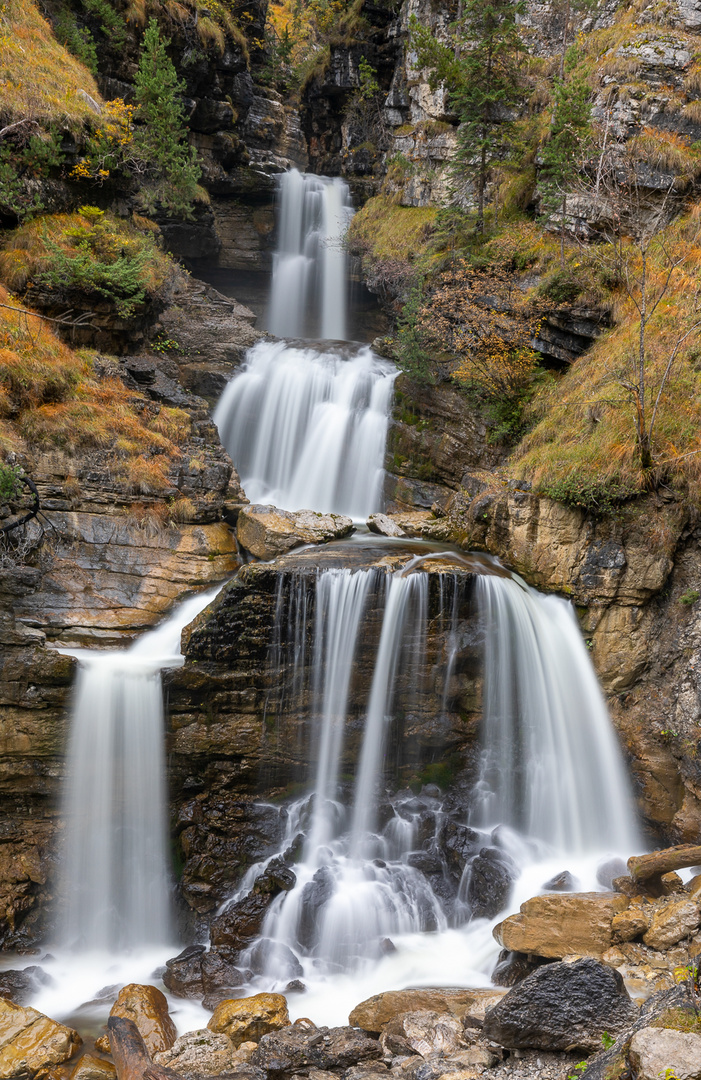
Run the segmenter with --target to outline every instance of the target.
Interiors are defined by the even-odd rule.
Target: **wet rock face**
[[[600,1048],[603,1031],[615,1035],[631,1024],[638,1015],[638,1009],[627,994],[620,973],[593,959],[584,959],[571,963],[555,963],[546,965],[527,977],[505,995],[501,1001],[485,1014],[484,1031],[485,1036],[506,1047],[563,1050],[576,1047],[586,1051]]]
[[[314,776],[319,746],[315,736],[313,674],[314,583],[319,565],[347,566],[346,557],[367,559],[359,545],[330,544],[321,551],[288,555],[272,564],[248,564],[184,633],[186,665],[165,675],[170,713],[169,747],[174,811],[184,862],[182,892],[189,906],[206,915],[231,895],[248,867],[280,850],[287,822],[284,795]],[[433,674],[444,661],[445,627],[439,616],[439,573],[430,586],[426,668],[417,702],[389,726],[387,747],[388,784],[396,790],[416,780],[426,760],[443,760],[452,753],[456,772],[470,763],[479,710],[479,639],[470,637],[470,589],[466,585],[465,606],[458,615],[461,628],[465,618],[465,651],[457,664],[444,703],[442,682]],[[381,577],[368,603],[351,690],[342,769],[350,772],[359,751],[384,603]],[[435,824],[428,804],[415,810],[422,823],[416,852],[428,856]],[[235,918],[226,912],[221,917],[222,946],[244,948]],[[251,918],[260,925],[266,905],[263,896],[251,900]],[[454,897],[464,865],[455,854],[450,889]],[[294,862],[298,841],[292,840],[289,861]],[[479,837],[470,852],[474,855],[486,839]],[[397,566],[410,556],[399,553]],[[445,587],[452,589],[452,568]],[[440,859],[435,873],[445,873]]]
[[[473,918],[492,918],[506,907],[512,883],[517,875],[516,867],[505,853],[495,848],[482,848],[478,856],[471,862],[470,867],[466,898],[472,914]]]
[[[77,1032],[50,1019],[32,1008],[23,1008],[5,999],[0,997],[0,1077],[4,1080],[25,1079],[69,1060],[82,1042]]]

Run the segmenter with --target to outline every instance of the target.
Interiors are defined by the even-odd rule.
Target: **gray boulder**
[[[489,1039],[507,1048],[528,1048],[559,1051],[579,1049],[586,1052],[600,1049],[603,1032],[615,1035],[632,1024],[638,1016],[638,1008],[629,997],[620,974],[593,958],[585,958],[572,963],[560,962],[548,964],[534,972],[510,990],[485,1016],[483,1033]]]

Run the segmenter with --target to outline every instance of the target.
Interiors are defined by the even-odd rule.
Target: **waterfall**
[[[633,850],[641,843],[632,811],[632,793],[622,755],[571,605],[557,597],[541,595],[509,578],[477,577],[476,590],[485,630],[485,682],[482,731],[483,761],[473,822],[483,828],[504,823],[555,848],[575,854],[611,848],[624,851]]]
[[[613,853],[626,855],[640,845],[623,759],[570,604],[558,598],[541,596],[484,559],[482,574],[463,569],[423,570],[427,559],[442,558],[434,554],[411,558],[403,569],[322,570],[308,575],[306,588],[290,580],[287,603],[278,602],[280,620],[299,629],[298,607],[312,613],[310,743],[318,763],[312,792],[289,805],[281,854],[300,849],[295,886],[274,899],[266,915],[260,938],[239,960],[254,972],[251,990],[283,989],[286,979],[303,976],[307,989],[302,1008],[333,1022],[348,1005],[382,987],[458,982],[486,986],[498,949],[490,933],[495,916],[541,890],[552,875],[568,868],[584,888],[595,888],[598,863]],[[453,802],[432,785],[389,794],[392,739],[401,738],[402,723],[428,707],[441,722],[452,708],[450,683],[481,654],[484,673],[481,769],[469,822],[464,802]],[[472,863],[485,857],[505,891],[488,917],[473,918]],[[345,743],[357,733],[359,708],[364,721],[355,777],[349,777]],[[288,654],[287,677],[298,683],[297,659],[301,646],[295,639]],[[264,863],[250,869],[236,898],[247,895]],[[452,843],[457,831],[463,862],[457,877]],[[369,668],[372,674],[367,690],[360,678]],[[447,565],[458,560],[448,551]]]
[[[344,236],[353,213],[348,186],[344,181],[306,174],[292,170],[280,176],[278,193],[279,211],[279,230],[278,247],[274,258],[269,320],[270,331],[278,337],[295,338],[302,337],[345,340],[348,283],[347,264]]]
[[[223,443],[236,465],[248,498],[255,503],[270,503],[288,510],[307,508],[324,512],[337,512],[362,520],[381,507],[384,457],[396,369],[364,347],[350,358],[313,348],[290,347],[281,342],[260,342],[249,351],[243,371],[229,382],[213,415]]]
[[[384,739],[384,731],[390,718],[400,659],[408,654],[411,673],[410,682],[415,687],[419,676],[418,669],[425,652],[426,625],[428,601],[428,576],[424,572],[407,575],[396,574],[392,577],[387,598],[369,700],[365,730],[359,765],[351,832],[351,852],[357,859],[363,851],[374,823],[378,784]],[[411,635],[412,641],[406,641],[408,631]]]
[[[60,887],[62,906],[59,939],[61,947],[81,952],[97,950],[115,953],[172,941],[169,907],[169,865],[161,668],[181,665],[180,640],[181,630],[214,598],[216,590],[186,600],[164,624],[143,636],[130,649],[103,652],[79,650],[74,653],[80,661],[70,733],[63,813],[66,823],[65,850]]]

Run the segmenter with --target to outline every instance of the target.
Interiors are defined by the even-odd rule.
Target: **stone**
[[[597,868],[596,880],[600,885],[609,890],[614,890],[614,879],[626,874],[626,865],[623,859],[619,857],[614,857],[602,861]]]
[[[205,945],[195,945],[187,948],[175,957],[166,961],[166,970],[163,976],[163,983],[169,991],[177,996],[187,998],[201,998],[203,994],[202,969],[202,957],[206,950]]]
[[[508,1048],[529,1048],[547,1050],[580,1049],[584,1051],[599,1049],[604,1031],[614,1035],[626,1029],[638,1017],[638,1009],[626,992],[622,975],[593,958],[584,958],[571,963],[560,962],[545,965],[527,977],[507,993],[500,1002],[486,1013],[483,1029],[484,1037]]]
[[[318,544],[349,535],[353,530],[353,523],[351,518],[335,514],[321,514],[309,509],[292,512],[279,509],[273,506],[255,504],[243,507],[238,515],[236,536],[241,546],[259,559],[270,560],[304,544]]]
[[[505,949],[557,959],[573,954],[598,957],[613,943],[612,920],[615,914],[628,908],[630,898],[618,893],[573,893],[569,894],[549,894],[532,898],[521,905],[520,913],[509,917],[495,927],[492,934]]]
[[[518,952],[514,952],[504,949],[500,954],[496,965],[491,976],[493,984],[503,987],[510,987],[515,985],[544,963],[551,962],[546,959]]]
[[[543,884],[543,889],[547,891],[562,892],[570,892],[576,890],[578,882],[569,871],[563,871],[553,877]]]
[[[259,936],[265,916],[273,897],[268,893],[252,893],[234,903],[212,921],[210,930],[212,946],[227,946],[236,950],[246,949]]]
[[[87,1053],[82,1056],[77,1063],[70,1076],[70,1080],[113,1080],[116,1076],[116,1068],[112,1061],[107,1060],[94,1054]]]
[[[632,906],[626,910],[615,915],[612,920],[613,939],[618,942],[627,942],[641,936],[648,930],[652,917],[652,911],[647,911],[643,908],[636,906]]]
[[[132,1020],[136,1025],[151,1056],[170,1048],[176,1040],[177,1032],[169,1013],[167,1000],[158,988],[149,984],[129,984],[120,990],[117,999],[110,1012],[110,1017],[115,1016]]]
[[[393,516],[378,513],[370,515],[367,521],[367,526],[371,532],[388,537],[403,537],[407,535],[403,529],[393,520]]]
[[[631,1040],[629,1052],[629,1060],[637,1080],[659,1080],[671,1075],[677,1080],[699,1080],[701,1076],[701,1035],[669,1029],[653,1027],[646,1027],[636,1032]]]
[[[701,845],[679,845],[639,856],[630,857],[627,864],[630,875],[635,882],[643,882],[649,879],[659,877],[668,872],[701,864]]]
[[[288,1026],[290,1022],[285,996],[279,994],[263,993],[246,998],[222,1001],[216,1007],[207,1027],[213,1032],[226,1034],[231,1040],[234,1048],[238,1048],[242,1043],[260,1040],[262,1036]]]
[[[660,876],[660,881],[664,895],[671,895],[684,892],[684,884],[681,878],[676,872],[672,871]]]
[[[514,866],[504,853],[493,847],[483,847],[476,858],[471,862],[466,893],[466,898],[473,918],[492,918],[506,907],[514,877]]]
[[[233,990],[244,985],[246,981],[244,974],[236,965],[235,960],[236,954],[234,950],[223,948],[213,948],[204,954],[201,958],[202,987],[205,995],[219,993],[221,997],[231,998]]]
[[[0,972],[0,997],[7,998],[16,1004],[23,1005],[27,1003],[36,992],[42,984],[51,983],[51,978],[38,966],[34,965],[20,970],[11,969]]]
[[[701,911],[698,904],[689,898],[666,903],[655,911],[650,927],[644,935],[643,940],[646,945],[656,949],[666,949],[692,934],[698,927],[701,922]]]
[[[382,1054],[380,1043],[354,1027],[320,1028],[303,1026],[298,1023],[263,1036],[251,1060],[252,1064],[273,1073],[294,1072],[311,1067],[326,1070],[346,1069],[361,1062],[380,1058]]]
[[[205,1076],[214,1076],[227,1071],[232,1064],[234,1049],[231,1039],[225,1034],[212,1031],[205,1028],[189,1032],[178,1038],[170,1048],[153,1056],[155,1064],[172,1069],[176,1072],[189,1073]]]
[[[494,997],[495,991],[485,991],[455,988],[435,988],[427,987],[384,992],[374,996],[358,1004],[350,1013],[349,1023],[368,1032],[379,1033],[396,1017],[404,1013],[425,1010],[443,1014],[448,1013],[460,1019],[468,1014],[475,1015],[479,1009],[480,1001],[485,994]]]
[[[0,1080],[31,1077],[38,1072],[67,1061],[81,1044],[82,1040],[76,1031],[58,1023],[32,1008],[19,1006],[4,998],[0,998]]]
[[[440,1013],[428,1010],[419,1010],[402,1014],[393,1018],[385,1027],[381,1039],[383,1050],[395,1056],[414,1053],[426,1058],[434,1052],[450,1054],[465,1047],[463,1035],[464,1029],[461,1021],[449,1013]]]
[[[431,522],[435,522],[435,514],[430,510],[416,510],[405,512],[386,514],[377,513],[371,515],[367,520],[367,525],[371,532],[390,537],[419,537],[423,535],[424,526]]]

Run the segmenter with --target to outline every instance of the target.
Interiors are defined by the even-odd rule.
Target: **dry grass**
[[[74,131],[95,120],[95,114],[80,94],[81,90],[100,103],[99,91],[91,73],[57,41],[48,22],[40,13],[33,0],[0,0],[0,118],[9,121],[25,118],[44,124],[64,124]]]
[[[701,177],[701,154],[693,148],[689,138],[657,129],[645,128],[641,134],[630,140],[627,151],[632,160],[636,160],[646,163],[650,168],[674,175],[677,190],[688,187]]]
[[[349,231],[349,241],[352,247],[356,245],[368,251],[371,257],[377,259],[390,259],[409,262],[424,254],[426,240],[434,223],[437,211],[436,207],[415,208],[398,206],[390,196],[381,195],[369,200],[353,218]]]
[[[180,444],[188,438],[191,418],[183,410],[163,408],[127,388],[120,378],[111,375],[101,376],[89,351],[72,351],[56,337],[43,319],[21,313],[19,303],[0,285],[0,321],[0,451],[61,448],[70,453],[93,449],[114,454],[113,468],[140,490],[151,493],[169,489],[168,471],[172,461],[181,456]]]
[[[532,405],[540,421],[520,445],[514,457],[519,478],[528,478],[542,491],[556,491],[566,484],[575,489],[596,483],[631,492],[645,486],[637,458],[633,405],[621,381],[627,379],[636,353],[639,324],[633,303],[620,292],[616,303],[617,326],[572,366],[559,383],[542,394]],[[696,503],[701,496],[701,334],[697,329],[681,347],[662,397],[653,440],[657,479],[665,480]],[[686,252],[685,264],[676,272],[670,289],[647,329],[647,396],[648,418],[668,359],[681,333],[697,321],[696,294],[698,277],[701,272],[701,247],[698,242],[698,212],[670,226],[665,237],[673,250]],[[658,261],[653,273],[659,283],[664,273],[660,248],[652,256]]]

